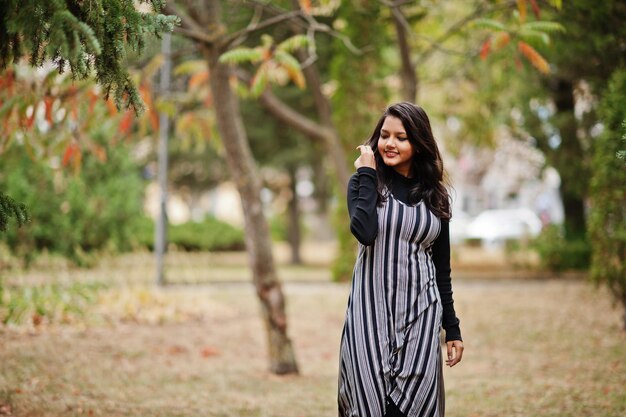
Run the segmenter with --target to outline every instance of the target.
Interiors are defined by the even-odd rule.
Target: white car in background
[[[466,239],[473,239],[480,240],[483,247],[502,247],[507,240],[520,240],[526,238],[534,238],[540,234],[542,227],[542,223],[538,216],[530,209],[521,208],[517,209],[497,209],[484,211],[468,224],[465,231],[465,235]]]

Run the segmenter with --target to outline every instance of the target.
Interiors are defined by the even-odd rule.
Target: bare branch
[[[338,32],[327,25],[319,22],[312,16],[299,9],[291,12],[298,12],[300,19],[292,19],[290,23],[298,25],[302,30],[306,30],[307,36],[313,41],[315,32],[319,32],[326,33],[342,41],[349,50],[359,56],[364,52],[352,43],[350,38]],[[242,4],[249,7],[253,6],[257,7],[261,7],[267,12],[276,16],[280,16],[290,12],[287,10],[271,4],[256,0],[239,0]],[[312,61],[307,60],[306,65],[310,65],[317,57],[314,47],[315,42],[309,42],[309,57]]]
[[[286,124],[293,127],[310,138],[318,140],[325,144],[328,140],[329,136],[333,134],[331,129],[318,123],[294,110],[283,102],[269,90],[266,90],[259,98],[263,107],[277,118]]]
[[[418,56],[417,63],[419,64],[425,61],[437,50],[442,48],[441,45],[443,43],[472,21],[486,14],[505,9],[510,7],[515,4],[515,0],[510,0],[504,3],[496,5],[492,7],[488,7],[483,3],[477,5],[473,11],[466,16],[462,18],[447,29],[447,31],[438,38],[431,42],[431,45],[423,52]]]
[[[182,27],[177,27],[173,32],[180,34],[185,37],[190,39],[196,41],[206,44],[213,44],[217,40],[218,36],[212,36],[208,34],[203,32],[199,32],[189,29]]]
[[[175,15],[179,17],[181,21],[181,27],[195,32],[203,32],[204,30],[201,24],[194,19],[186,13],[183,9],[179,7],[173,2],[167,2],[163,10],[166,14],[171,15]]]
[[[204,27],[181,8],[177,6],[174,2],[168,2],[163,9],[166,14],[179,16],[181,22],[181,26],[174,29],[175,33],[179,33],[183,36],[196,41],[207,44],[213,44],[218,38],[219,34],[213,34],[207,33]]]
[[[252,33],[282,22],[288,20],[294,19],[302,16],[302,12],[300,10],[287,12],[283,14],[275,16],[264,21],[256,24],[250,25],[244,29],[233,33],[226,36],[224,40],[224,44],[226,47],[231,46],[235,43],[239,44],[244,41],[239,39],[243,38]]]

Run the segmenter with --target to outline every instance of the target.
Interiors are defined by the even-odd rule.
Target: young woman
[[[389,106],[380,119],[368,143],[358,147],[361,154],[355,162],[357,171],[349,181],[348,202],[351,231],[360,243],[341,341],[338,400],[340,417],[420,417],[444,415],[444,400],[441,352],[439,335],[442,325],[446,332],[447,366],[453,366],[461,360],[463,352],[461,334],[453,303],[450,270],[449,222],[451,215],[449,197],[443,182],[443,163],[426,114],[419,106],[404,102]]]

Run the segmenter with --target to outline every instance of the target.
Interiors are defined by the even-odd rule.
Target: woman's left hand
[[[463,354],[464,348],[462,340],[454,340],[446,342],[447,348],[447,356],[446,365],[451,367],[455,365],[461,361]]]

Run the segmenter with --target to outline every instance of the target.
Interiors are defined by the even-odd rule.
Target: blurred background
[[[6,0],[0,7],[0,415],[335,416],[338,349],[357,243],[349,231],[345,192],[359,145],[368,139],[387,104],[404,100],[420,104],[428,114],[445,163],[453,207],[451,230],[453,287],[467,352],[462,364],[445,371],[448,416],[619,416],[626,415],[625,314],[626,290],[626,1],[452,0],[303,0],[295,1],[219,0],[50,2]]]

